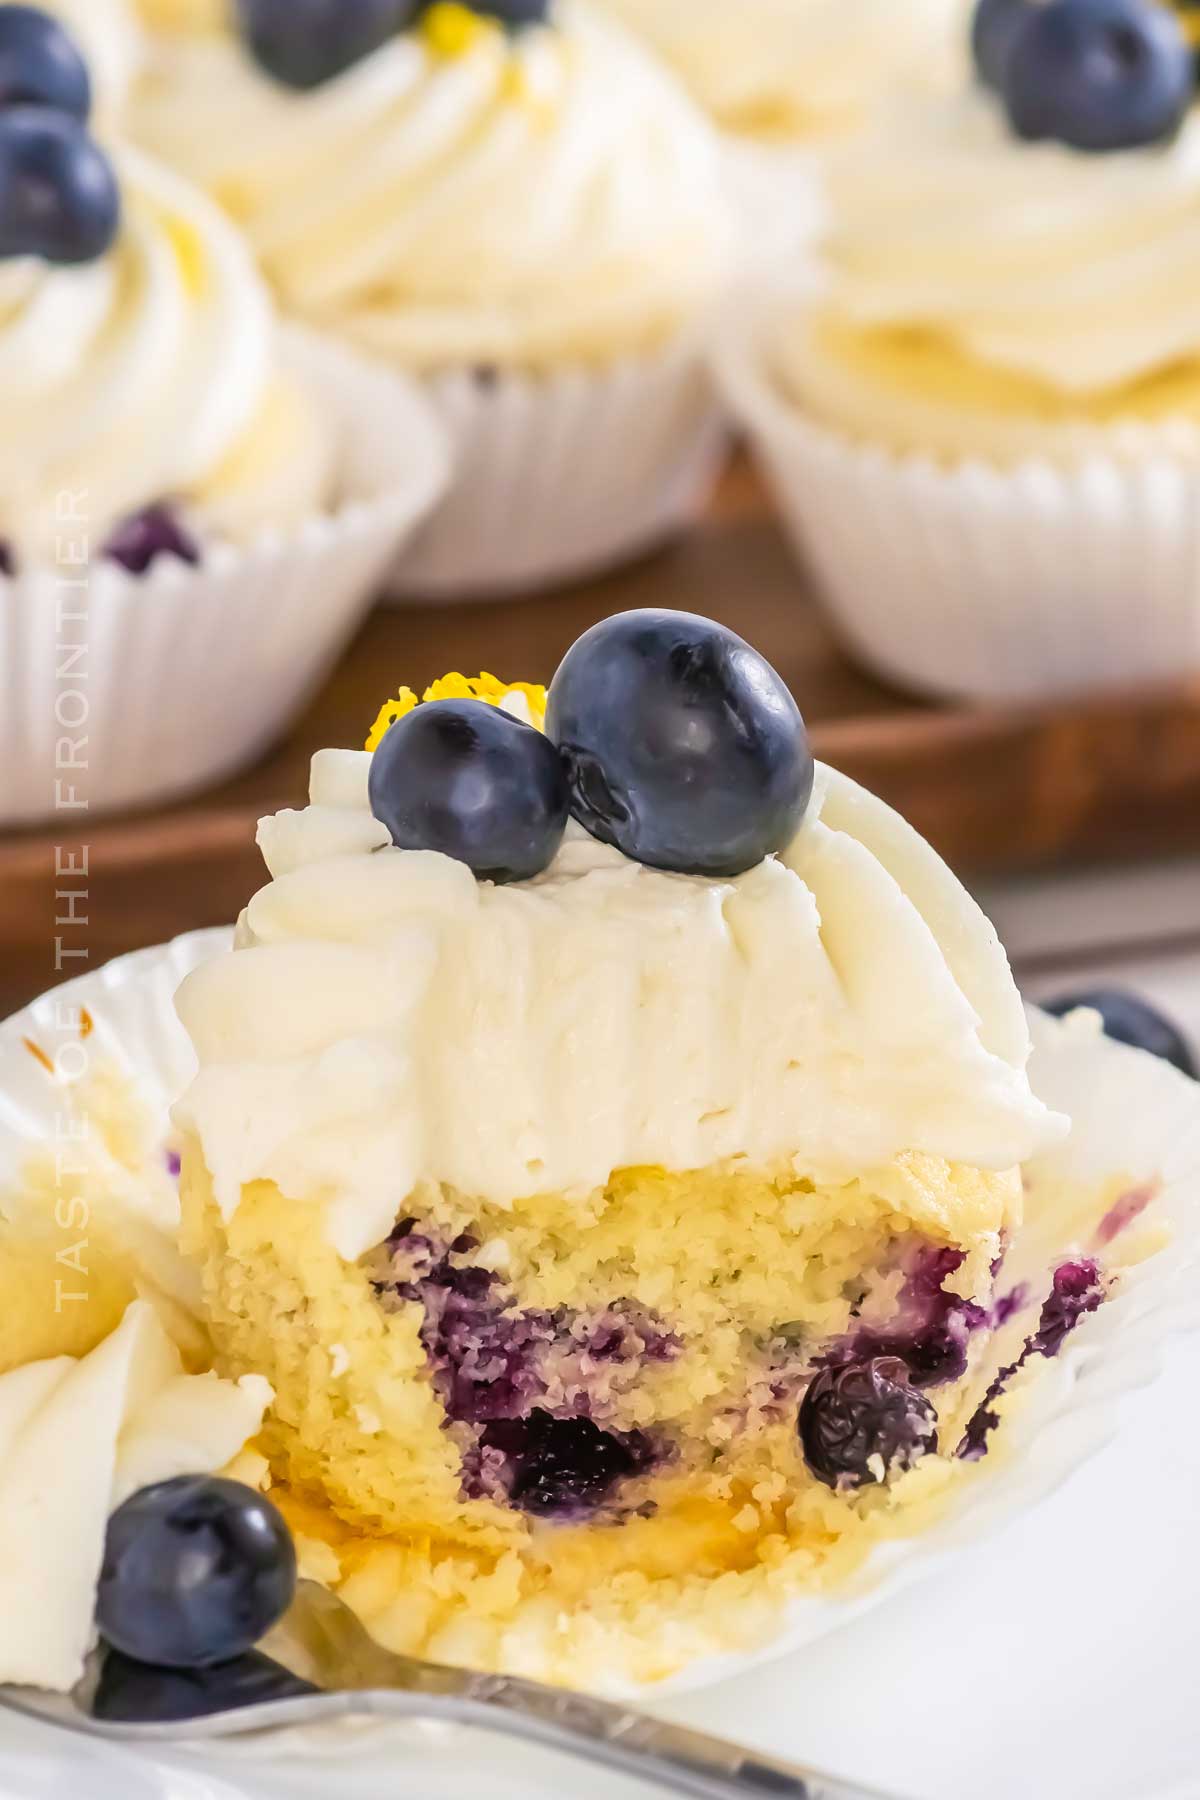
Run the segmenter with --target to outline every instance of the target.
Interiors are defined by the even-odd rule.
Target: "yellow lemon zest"
[[[198,297],[206,287],[206,257],[203,243],[198,233],[188,221],[180,217],[168,216],[165,221],[166,234],[173,248],[185,288],[190,295]]]
[[[454,672],[440,678],[427,687],[419,700],[415,691],[405,685],[400,688],[396,697],[387,701],[381,708],[366,740],[365,750],[374,751],[390,727],[421,703],[449,699],[476,699],[495,706],[516,695],[523,697],[528,707],[531,723],[537,730],[544,730],[547,699],[546,689],[542,685],[520,682],[507,684],[486,671],[473,678]]]
[[[495,33],[500,27],[456,0],[438,0],[424,12],[420,27],[421,33],[431,53],[448,58],[460,57],[470,52],[482,38]]]

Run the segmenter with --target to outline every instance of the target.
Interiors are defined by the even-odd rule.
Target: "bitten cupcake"
[[[88,131],[88,72],[72,41],[56,21],[31,9],[0,7],[0,61],[20,102],[0,106],[0,375],[6,400],[0,438],[0,647],[11,694],[0,732],[0,823],[30,823],[66,804],[110,809],[175,793],[245,761],[275,735],[341,645],[414,519],[432,502],[445,468],[443,437],[421,401],[395,380],[314,339],[282,336],[252,257],[230,222],[204,194],[132,149],[109,155]]]
[[[973,89],[921,107],[899,105],[836,166],[829,281],[819,294],[774,303],[727,347],[728,391],[756,438],[793,530],[811,557],[835,619],[866,660],[914,687],[985,697],[1035,696],[1175,677],[1200,665],[1200,609],[1195,534],[1200,495],[1200,316],[1191,298],[1200,248],[1200,126],[1192,51],[1178,18],[1156,0],[1006,0],[980,6],[974,29],[979,78]]]
[[[455,594],[541,585],[615,563],[681,527],[707,494],[722,437],[701,350],[705,324],[725,271],[727,225],[718,198],[716,137],[680,88],[620,30],[577,1],[332,7],[326,33],[275,8],[243,0],[240,30],[165,36],[136,114],[141,138],[206,185],[244,227],[286,310],[421,378],[458,443],[456,487],[398,568],[402,591]]]
[[[883,96],[898,84],[948,80],[965,0],[739,0],[604,0],[604,5],[663,56],[725,133],[728,172],[752,250],[790,251],[818,230],[824,213],[821,152],[862,125]]]

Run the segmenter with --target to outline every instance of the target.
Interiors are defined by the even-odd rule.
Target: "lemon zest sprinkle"
[[[454,671],[434,681],[419,698],[413,689],[403,685],[380,709],[365,743],[366,751],[374,751],[392,725],[422,703],[450,699],[475,699],[499,707],[512,696],[522,696],[528,707],[531,722],[536,729],[544,730],[547,699],[545,686],[523,682],[507,683],[484,671],[477,677],[467,677]]]
[[[457,58],[469,53],[483,38],[495,34],[501,27],[483,18],[469,7],[454,0],[437,0],[426,11],[422,19],[420,29],[427,46],[432,53],[447,58]]]

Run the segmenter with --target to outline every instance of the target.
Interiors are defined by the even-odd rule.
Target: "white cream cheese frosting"
[[[976,362],[1040,381],[1052,389],[1084,397],[1137,380],[1200,352],[1200,324],[1193,297],[1200,274],[1200,111],[1193,111],[1177,139],[1165,145],[1101,155],[1017,139],[995,99],[977,89],[936,100],[898,102],[882,115],[875,130],[837,156],[831,168],[830,311],[855,326],[928,327]]]
[[[0,388],[4,393],[5,429],[0,447],[0,536],[23,557],[53,556],[64,531],[64,496],[73,542],[83,519],[96,549],[114,522],[154,501],[177,499],[218,536],[240,537],[271,523],[285,526],[321,507],[332,480],[334,436],[306,393],[280,368],[276,326],[268,294],[234,228],[201,192],[139,153],[124,148],[116,158],[124,211],[117,241],[107,254],[88,266],[58,267],[31,257],[0,262]]]
[[[587,1194],[624,1166],[696,1169],[737,1158],[761,1166],[786,1158],[821,1179],[845,1179],[917,1150],[987,1168],[1006,1169],[1058,1138],[1065,1126],[1033,1097],[1024,1070],[1030,1046],[1021,1003],[993,929],[935,853],[889,809],[834,771],[822,770],[817,801],[790,851],[724,883],[650,870],[572,828],[550,869],[530,882],[494,887],[443,855],[395,850],[367,807],[368,754],[321,752],[314,761],[310,808],[264,820],[259,838],[274,879],[247,906],[236,950],[189,976],[177,999],[201,1068],[177,1115],[198,1137],[221,1207],[231,1215],[245,1183],[268,1177],[290,1198],[327,1207],[327,1230],[341,1254],[353,1259],[384,1238],[409,1193],[432,1182],[505,1207],[547,1191]]]
[[[259,1428],[272,1394],[268,1382],[255,1375],[234,1383],[212,1375],[189,1376],[151,1305],[137,1301],[116,1331],[84,1358],[58,1357],[20,1367],[0,1377],[0,1682],[66,1691],[78,1681],[94,1637],[93,1614],[109,1513],[142,1486],[181,1475],[213,1473],[230,1463]]]
[[[553,26],[510,33],[457,7],[434,7],[423,29],[402,32],[346,73],[309,93],[292,92],[263,74],[234,34],[173,33],[160,39],[135,117],[136,135],[215,194],[242,225],[286,308],[350,337],[363,349],[423,370],[478,363],[538,369],[568,360],[603,361],[657,347],[711,299],[724,267],[726,243],[714,133],[675,82],[618,29],[576,0],[560,0]]]
[[[857,124],[876,100],[899,81],[945,74],[955,61],[955,34],[966,37],[964,0],[735,0],[604,0],[604,4],[657,50],[677,70],[698,100],[728,129],[745,133],[791,136],[840,131]]]
[[[88,64],[93,89],[93,123],[101,129],[117,125],[141,62],[143,43],[139,23],[129,0],[53,0],[44,8],[58,18],[70,32]]]

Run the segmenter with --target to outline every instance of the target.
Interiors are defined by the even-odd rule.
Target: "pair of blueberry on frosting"
[[[237,0],[237,17],[242,36],[262,69],[284,85],[303,91],[316,88],[368,57],[398,33],[416,27],[438,4],[438,0]],[[470,0],[461,10],[492,20],[511,30],[545,22],[550,9],[550,0]]]
[[[1084,152],[1118,151],[1166,143],[1176,134],[1195,97],[1200,21],[1198,0],[976,0],[972,37],[976,68],[984,83],[1001,94],[1013,130],[1025,140],[1056,140]]]
[[[593,836],[652,868],[711,878],[737,877],[790,843],[803,821],[814,785],[814,764],[803,719],[788,689],[770,665],[743,640],[717,623],[684,613],[644,610],[611,617],[584,635],[564,658],[549,691],[544,733],[478,698],[435,700],[408,711],[387,729],[374,754],[369,779],[370,807],[400,849],[438,851],[469,866],[480,879],[502,882],[532,879],[553,861],[572,815]]]
[[[34,6],[0,5],[0,259],[34,255],[57,265],[94,263],[108,251],[117,236],[121,212],[120,192],[112,163],[88,130],[93,95],[87,64],[68,32],[52,17]]]

